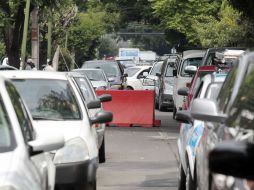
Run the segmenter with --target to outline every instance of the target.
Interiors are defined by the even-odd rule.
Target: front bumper
[[[161,97],[162,106],[165,107],[170,108],[174,108],[174,106],[173,95],[169,94],[162,94]]]
[[[96,177],[96,173],[98,165],[98,159],[94,159],[90,160],[87,160],[87,161],[71,163],[59,164],[56,165],[56,183],[57,185],[68,184],[83,184],[92,182],[95,177]]]

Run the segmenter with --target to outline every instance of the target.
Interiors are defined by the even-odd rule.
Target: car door
[[[138,90],[144,89],[143,88],[143,84],[142,86],[143,82],[143,81],[145,77],[142,75],[146,72],[149,73],[151,69],[151,66],[150,68],[141,70],[137,76],[137,80],[136,81],[132,81],[134,82],[136,87],[138,87],[137,91]]]
[[[6,83],[6,88],[8,92],[18,119],[19,124],[26,144],[28,148],[27,147],[28,151],[29,149],[27,142],[34,140],[36,136],[35,132],[33,128],[32,122],[28,113],[27,112],[26,106],[24,105],[22,100],[15,88],[11,83],[7,82]],[[49,175],[48,174],[48,158],[44,152],[34,155],[30,155],[31,160],[29,160],[27,164],[31,172],[33,173],[32,178],[37,180],[39,184],[41,184],[42,189],[53,189],[55,184],[51,184],[51,188],[49,188],[48,179]],[[54,174],[54,170],[52,168],[51,170],[51,178],[55,176]]]

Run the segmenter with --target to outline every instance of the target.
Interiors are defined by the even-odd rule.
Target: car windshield
[[[137,72],[141,70],[141,68],[133,67],[129,67],[131,68],[127,68],[125,71],[126,75],[127,73],[129,78],[130,77],[134,76]]]
[[[196,58],[191,58],[185,59],[182,65],[181,74],[181,76],[189,76],[189,74],[185,73],[185,70],[186,66],[196,66],[196,67],[200,66],[200,65],[202,61],[202,57],[194,57]]]
[[[252,61],[249,65],[247,70],[244,76],[245,76],[242,82],[235,99],[230,110],[229,115],[227,122],[228,127],[229,126],[238,128],[239,127],[249,129],[253,129],[254,125],[254,105],[253,101],[254,87],[254,82],[253,84],[254,78],[254,61]]]
[[[81,119],[81,115],[77,101],[73,91],[70,85],[67,80],[45,79],[15,79],[13,81],[18,91],[27,104],[30,111],[34,119],[43,120],[74,120]]]
[[[107,62],[109,63],[103,62],[88,62],[83,65],[83,68],[93,68],[102,69],[105,73],[107,77],[114,77],[119,76],[121,75],[120,70],[117,64],[118,63],[112,62]]]
[[[91,101],[95,99],[96,98],[95,95],[94,95],[90,85],[88,84],[88,80],[87,82],[84,78],[78,77],[74,77],[75,82],[77,83],[80,90],[82,94],[84,99],[86,100],[84,101]]]
[[[77,70],[77,72],[84,74],[88,77],[89,80],[94,81],[106,81],[106,80],[105,76],[104,76],[102,71],[100,70]]]
[[[152,75],[156,76],[156,73],[160,73],[162,64],[164,63],[162,62],[158,62],[156,63],[155,63],[150,73],[150,75]]]
[[[13,133],[9,119],[9,118],[5,109],[2,101],[0,101],[0,153],[11,151],[15,146],[15,141]]]

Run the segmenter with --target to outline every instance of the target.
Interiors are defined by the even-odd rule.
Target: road
[[[106,163],[100,164],[97,175],[97,189],[100,190],[177,190],[178,172],[178,162],[176,142],[179,130],[178,125],[172,118],[172,112],[160,112],[156,111],[156,118],[161,119],[162,123],[161,127],[148,128],[134,127],[127,128],[123,127],[108,127],[106,133]]]

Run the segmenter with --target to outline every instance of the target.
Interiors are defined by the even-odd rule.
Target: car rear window
[[[182,65],[181,72],[181,76],[189,76],[189,74],[185,73],[185,70],[186,66],[194,66],[199,67],[202,61],[202,57],[193,57],[195,58],[191,58],[185,59]]]
[[[116,77],[121,75],[121,72],[119,67],[117,63],[115,62],[106,62],[108,63],[104,62],[85,62],[85,64],[83,64],[82,68],[93,68],[102,69],[105,73],[107,77]]]

